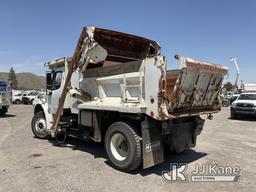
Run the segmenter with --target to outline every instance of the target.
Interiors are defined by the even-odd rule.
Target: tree
[[[224,84],[223,87],[223,89],[224,87],[226,91],[231,91],[235,89],[235,85],[234,85],[230,82],[228,82]]]
[[[9,71],[8,82],[9,80],[12,89],[17,89],[17,83],[18,85],[15,71],[12,66]]]

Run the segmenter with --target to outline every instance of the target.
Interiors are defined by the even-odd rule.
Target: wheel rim
[[[35,123],[35,129],[38,134],[43,135],[47,134],[47,131],[46,120],[42,118],[38,118]]]
[[[111,138],[110,145],[110,149],[112,154],[116,160],[121,161],[125,160],[127,158],[128,154],[128,143],[125,137],[120,133],[115,133]]]

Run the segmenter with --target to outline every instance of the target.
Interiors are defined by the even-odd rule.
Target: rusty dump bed
[[[106,50],[107,56],[105,60],[99,63],[89,63],[87,68],[91,68],[111,65],[141,60],[149,56],[154,56],[160,54],[160,46],[158,42],[145,38],[133,35],[115,31],[111,30],[94,27],[84,27],[80,35],[73,57],[74,63],[79,64],[83,52],[86,48],[86,41],[88,40],[96,42]]]
[[[115,56],[131,58],[136,59],[144,59],[146,56],[159,54],[160,48],[159,44],[155,41],[151,40],[141,37],[124,33],[110,30],[106,29],[96,28],[94,30],[94,39],[107,51],[109,56]]]
[[[172,115],[179,116],[198,113],[202,114],[205,113],[214,112],[218,111],[220,107],[219,103],[218,96],[220,89],[224,76],[228,73],[228,69],[220,65],[215,64],[211,64],[206,62],[183,57],[176,54],[175,58],[180,61],[181,65],[179,70],[173,70],[167,71],[166,78],[167,81],[166,96],[169,106],[169,111]]]

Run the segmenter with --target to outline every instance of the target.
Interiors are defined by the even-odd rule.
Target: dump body
[[[227,73],[227,69],[222,66],[180,56],[175,56],[180,62],[180,68],[176,70],[167,70],[167,58],[161,54],[160,45],[155,41],[132,35],[114,31],[92,27],[86,27],[82,31],[72,58],[61,58],[44,64],[48,68],[47,77],[47,93],[45,98],[38,97],[34,102],[35,114],[32,120],[32,129],[36,137],[45,138],[50,134],[54,137],[59,134],[72,135],[83,139],[88,138],[98,142],[104,142],[108,157],[113,167],[125,171],[130,171],[136,168],[142,161],[144,169],[160,163],[164,161],[163,143],[167,143],[172,151],[181,152],[196,145],[196,139],[202,130],[204,122],[200,117],[201,114],[211,114],[220,111],[220,103],[218,96],[223,78]]]
[[[136,113],[144,113],[156,119],[161,120],[171,119],[182,116],[188,116],[209,113],[216,113],[220,108],[218,95],[223,78],[227,73],[227,68],[220,65],[213,64],[180,56],[174,56],[181,62],[179,70],[167,70],[167,59],[161,55],[159,44],[155,41],[149,40],[141,37],[103,29],[89,27],[84,29],[80,37],[79,42],[84,42],[83,47],[78,43],[73,59],[76,64],[72,67],[78,69],[79,83],[73,81],[72,89],[81,90],[89,94],[91,99],[76,106],[80,109],[85,108],[100,110],[112,110],[121,112]],[[84,43],[88,38],[94,45]],[[90,56],[88,60],[85,59],[86,52]],[[90,50],[85,48],[91,46]],[[81,68],[85,66],[86,64],[86,69]]]
[[[176,54],[175,58],[181,61],[181,66],[179,70],[167,71],[167,89],[166,96],[169,102],[170,111],[173,115],[178,116],[190,115],[197,114],[212,113],[217,112],[220,108],[220,102],[218,98],[219,93],[223,79],[223,77],[227,74],[228,70],[223,66],[206,62],[183,57]]]

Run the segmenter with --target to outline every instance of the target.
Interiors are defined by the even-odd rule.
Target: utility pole
[[[236,76],[235,83],[236,91],[238,91],[238,81],[240,73],[239,67],[237,62],[237,58],[233,57],[234,58],[229,58],[229,61],[235,65],[236,69],[237,73],[236,71]]]

